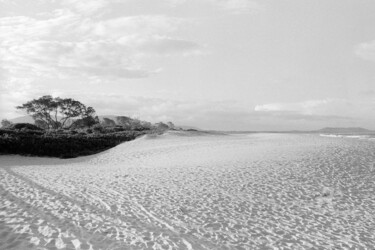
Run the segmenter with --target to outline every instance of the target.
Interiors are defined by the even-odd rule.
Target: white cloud
[[[81,14],[90,15],[100,12],[101,12],[113,2],[115,1],[111,0],[82,0],[78,1],[74,0],[60,0],[63,6],[65,6]]]
[[[207,0],[209,1],[223,9],[230,11],[237,14],[250,11],[252,12],[256,12],[262,9],[261,5],[254,1],[248,0]]]
[[[142,119],[154,122],[170,120],[177,124],[192,125],[209,129],[215,128],[224,129],[250,129],[262,127],[260,124],[267,124],[270,126],[264,129],[282,129],[281,124],[289,126],[298,125],[305,128],[309,122],[309,126],[317,128],[324,126],[330,125],[334,126],[343,122],[350,123],[358,121],[358,119],[348,116],[336,114],[328,114],[317,112],[313,114],[304,114],[294,111],[277,110],[259,111],[255,111],[248,108],[245,103],[230,100],[224,101],[184,100],[177,100],[161,98],[153,98],[134,96],[125,96],[116,94],[106,95],[108,94],[99,95],[94,93],[90,93],[85,101],[83,101],[96,108],[99,114],[108,114],[138,116]],[[311,101],[309,105],[314,106]]]
[[[139,16],[121,17],[104,20],[97,20],[75,13],[68,9],[58,9],[47,15],[42,19],[21,16],[0,18],[0,51],[1,55],[0,64],[12,77],[19,77],[25,71],[30,78],[53,75],[63,77],[72,74],[90,76],[130,78],[141,78],[150,76],[160,71],[160,67],[153,69],[144,68],[139,59],[144,56],[171,56],[200,54],[202,47],[196,42],[174,37],[173,33],[180,28],[183,22],[181,19],[162,16]],[[110,2],[95,0],[88,7],[94,10],[107,6]],[[65,0],[64,4],[73,6],[77,8],[84,7],[83,3],[75,1]]]
[[[177,18],[164,16],[160,15],[140,15],[138,16],[132,16],[122,17],[106,20],[99,21],[91,24],[93,29],[93,34],[102,37],[116,38],[120,38],[124,36],[139,35],[154,35],[167,34],[177,30],[183,24],[185,20]]]
[[[311,100],[302,102],[290,103],[274,103],[258,105],[254,107],[254,112],[267,113],[280,116],[288,118],[296,118],[300,117],[302,118],[315,117],[318,119],[328,119],[329,117],[333,118],[344,119],[352,119],[360,117],[368,117],[368,114],[373,113],[375,109],[375,103],[371,100],[366,100],[358,101],[360,100],[337,99],[325,99],[321,100]]]
[[[325,105],[333,101],[331,100],[325,99],[327,100],[311,100],[303,102],[291,103],[273,103],[260,105],[256,105],[254,109],[256,111],[262,111],[266,112],[271,111],[286,111],[291,112],[289,111],[297,112],[305,114],[310,114],[315,112],[313,111],[323,105]]]
[[[34,96],[39,94],[35,84],[27,77],[22,77],[9,79],[6,81],[3,80],[7,77],[3,78],[0,78],[2,81],[0,85],[0,110],[1,118],[13,118],[17,116],[21,116],[23,114],[16,111],[16,106],[21,104],[30,99],[34,98]]]
[[[67,80],[77,77],[85,77],[89,82],[103,83],[121,78],[141,78],[148,77],[161,71],[161,67],[147,68],[142,64],[143,57],[164,56],[183,56],[200,54],[203,47],[196,42],[184,39],[173,35],[186,24],[187,20],[159,15],[122,16],[114,18],[105,19],[99,14],[117,0],[106,0],[80,1],[64,0],[50,5],[59,8],[47,13],[39,13],[32,16],[12,16],[0,18],[0,74],[1,104],[0,113],[6,116],[15,116],[14,107],[28,100],[45,94],[42,87],[34,84],[40,80],[61,79]],[[21,5],[21,2],[17,2],[13,5]],[[152,109],[161,108],[153,105]]]
[[[159,37],[151,37],[146,39],[142,39],[138,40],[139,44],[138,46],[139,50],[145,53],[155,54],[160,55],[175,55],[181,54],[185,55],[198,54],[202,54],[202,46],[197,43],[190,41],[181,39],[177,39],[168,37]]]
[[[251,0],[201,0],[198,2],[204,3],[208,3],[213,6],[229,12],[229,13],[238,14],[249,12],[257,12],[263,9],[262,4],[261,6],[258,2]],[[193,1],[183,0],[165,0],[169,3],[175,6],[191,2]]]
[[[355,54],[363,59],[373,61],[375,61],[375,41],[371,41],[371,42],[362,43],[357,45],[355,48]]]
[[[191,125],[207,129],[238,130],[259,130],[259,128],[266,130],[305,129],[316,129],[327,126],[341,126],[343,123],[346,126],[365,126],[370,123],[363,123],[363,120],[352,116],[332,113],[316,112],[312,114],[305,114],[295,111],[287,111],[287,109],[275,108],[272,106],[266,109],[255,111],[248,108],[247,104],[234,101],[178,100],[166,98],[161,98],[138,96],[127,96],[115,93],[109,94],[86,91],[85,95],[65,90],[55,94],[61,97],[70,97],[78,100],[90,106],[94,107],[99,115],[124,115],[136,117],[145,120],[153,122],[165,121],[170,121],[180,125]],[[14,107],[31,99],[44,95],[43,91],[38,91],[34,89],[32,84],[21,84],[22,88],[10,91],[7,95],[1,94],[2,102],[6,103],[6,107],[11,107],[13,110],[9,109],[0,109],[3,118],[13,118],[14,116]],[[307,102],[310,107],[324,106],[329,104]],[[374,108],[375,105],[370,103],[361,103],[367,109]],[[358,106],[353,108],[358,110]],[[375,122],[374,118],[370,122]],[[299,105],[290,105],[294,107]]]
[[[1,53],[5,56],[2,59],[4,69],[14,72],[29,71],[39,75],[57,75],[67,73],[126,78],[139,78],[146,77],[157,72],[157,70],[148,70],[143,68],[136,63],[133,58],[142,55],[172,55],[198,53],[200,46],[192,42],[167,38],[152,37],[145,39],[131,39],[128,43],[105,40],[78,42],[37,41],[27,42],[22,44],[10,46]]]

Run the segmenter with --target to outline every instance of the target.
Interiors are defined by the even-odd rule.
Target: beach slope
[[[266,249],[371,249],[375,244],[375,141],[347,138],[332,138],[309,134],[247,134],[235,135],[171,132],[158,136],[146,136],[117,146],[100,154],[72,159],[58,159],[0,155],[0,245],[8,249]]]

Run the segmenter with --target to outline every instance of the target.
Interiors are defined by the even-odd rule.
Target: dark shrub
[[[126,141],[132,140],[145,133],[133,131],[127,131],[103,134],[88,134],[81,132],[74,134],[47,132],[29,130],[25,132],[4,129],[0,129],[0,154],[19,154],[24,155],[47,156],[65,158],[71,158],[86,155],[94,154],[108,149]]]
[[[102,124],[95,124],[92,128],[94,132],[99,133],[103,133],[104,132],[104,128],[100,125]]]
[[[28,123],[15,123],[17,124],[13,124],[8,127],[9,129],[18,130],[24,129],[35,130],[40,130],[38,131],[44,130],[35,125]]]

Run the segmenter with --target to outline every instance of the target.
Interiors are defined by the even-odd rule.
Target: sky
[[[325,127],[363,127],[375,130],[375,1],[369,0],[131,0],[0,0],[0,118],[11,119],[25,114],[15,108],[25,102],[46,95],[65,98],[73,98],[95,108],[98,115],[125,115],[153,122],[171,121],[178,125],[188,125],[204,129],[227,130],[307,130]]]

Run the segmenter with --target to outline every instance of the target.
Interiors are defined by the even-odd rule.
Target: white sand
[[[267,134],[226,136],[222,135],[208,135],[190,136],[186,134],[170,133],[156,138],[146,137],[125,143],[98,155],[67,160],[10,156],[0,156],[0,246],[6,249],[111,249],[346,249],[372,249],[375,245],[375,142],[350,138],[333,138],[316,135]]]

